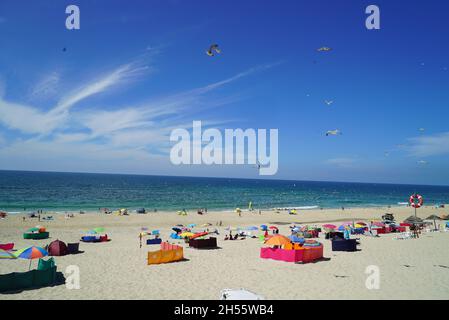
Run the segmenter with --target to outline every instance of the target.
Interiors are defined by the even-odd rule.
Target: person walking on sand
[[[139,236],[140,248],[142,248],[142,233],[140,233]]]

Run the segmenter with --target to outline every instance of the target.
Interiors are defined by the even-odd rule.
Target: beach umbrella
[[[364,221],[360,221],[355,224],[366,226],[367,226],[367,223],[363,222]]]
[[[17,258],[13,253],[6,251],[2,249],[0,249],[0,259],[15,259]]]
[[[266,245],[277,246],[282,246],[287,245],[291,243],[290,239],[282,235],[277,235],[270,237],[265,243]]]
[[[411,216],[409,217],[405,220],[404,221],[405,223],[412,224],[423,224],[424,221],[420,218],[415,216]]]
[[[277,230],[279,229],[275,226],[270,226],[269,229],[272,230]]]
[[[208,232],[199,232],[201,233],[197,233],[192,236],[191,235],[191,239],[194,239],[205,236],[209,234]]]
[[[324,224],[322,227],[326,229],[333,230],[337,229],[337,226],[336,226],[332,224]]]
[[[100,233],[102,233],[106,230],[102,227],[98,227],[93,229],[92,230],[99,234]]]
[[[440,217],[439,217],[435,215],[432,215],[428,217],[424,220],[433,220],[434,224],[434,228],[435,230],[437,229],[436,224],[436,220],[440,220]]]
[[[300,228],[296,227],[295,226],[292,230],[292,232],[295,232],[296,233],[300,231]]]
[[[304,238],[299,237],[295,235],[291,235],[293,236],[289,236],[289,238],[292,242],[297,243],[304,243],[305,239],[304,241]]]
[[[268,229],[267,225],[261,225],[260,228],[263,232],[264,231]]]
[[[182,231],[179,227],[173,227],[172,230],[178,233]]]
[[[184,232],[180,234],[180,237],[184,238],[186,237],[190,238],[194,236],[195,234],[191,232]]]
[[[357,223],[356,225],[355,223],[355,228],[365,228],[366,225],[361,224]]]
[[[339,225],[338,231],[343,231],[347,229],[352,229],[351,226],[347,225],[341,225],[340,227]]]
[[[257,227],[255,226],[251,226],[247,228],[247,230],[256,231],[260,228]]]
[[[31,266],[31,261],[34,259],[42,258],[43,257],[48,256],[48,252],[44,249],[40,247],[35,246],[31,246],[26,248],[18,250],[13,254],[18,258],[25,259],[29,259],[30,261],[29,270]]]

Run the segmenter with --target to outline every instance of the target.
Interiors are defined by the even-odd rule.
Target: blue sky
[[[257,170],[250,166],[173,166],[169,159],[171,129],[191,126],[193,120],[200,120],[208,126],[220,128],[279,128],[279,171],[273,178],[289,179],[434,184],[449,184],[449,70],[449,26],[447,1],[311,1],[136,1],[125,5],[123,1],[17,1],[3,0],[0,4],[0,169],[122,173],[259,178]],[[365,29],[365,8],[371,4],[379,5],[381,12],[381,31]],[[65,29],[65,7],[70,4],[78,5],[81,12],[81,30]],[[206,56],[205,51],[211,43],[218,43],[223,53],[213,57]],[[325,137],[326,130],[340,129],[344,135]],[[317,52],[321,46],[332,47],[332,52]],[[324,100],[334,100],[331,106],[325,105]]]

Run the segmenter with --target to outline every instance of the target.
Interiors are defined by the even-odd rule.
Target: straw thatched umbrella
[[[434,224],[434,227],[436,231],[437,229],[436,224],[436,220],[440,220],[440,217],[439,217],[435,215],[432,215],[428,217],[424,220],[433,220]]]
[[[409,217],[405,220],[404,221],[405,223],[414,224],[422,224],[425,222],[420,218],[415,216],[411,216]]]

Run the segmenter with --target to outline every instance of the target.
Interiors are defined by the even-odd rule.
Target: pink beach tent
[[[0,249],[7,251],[9,251],[13,250],[14,246],[14,243],[8,243],[4,244],[0,244]]]

